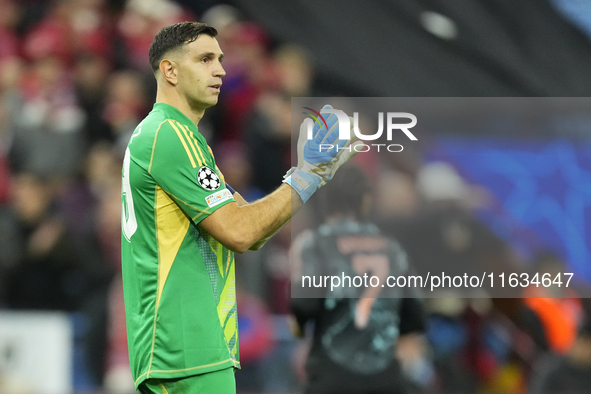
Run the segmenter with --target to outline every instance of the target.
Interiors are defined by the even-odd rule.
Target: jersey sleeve
[[[181,124],[167,121],[155,136],[150,159],[147,170],[157,183],[179,206],[192,221],[196,224],[221,207],[235,201],[231,192],[227,189],[223,176],[217,167],[211,150],[202,142],[195,138],[192,132],[185,128]]]

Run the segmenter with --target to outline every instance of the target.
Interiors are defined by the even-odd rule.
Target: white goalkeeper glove
[[[299,195],[304,204],[313,193],[331,179],[340,166],[355,156],[359,152],[354,148],[363,142],[353,139],[353,119],[349,117],[351,139],[339,139],[339,122],[336,114],[321,111],[333,108],[326,104],[320,112],[326,120],[326,124],[315,123],[312,130],[312,138],[308,141],[308,130],[313,120],[306,118],[300,126],[300,132],[298,142],[298,166],[289,170],[284,178],[284,182],[292,186]]]

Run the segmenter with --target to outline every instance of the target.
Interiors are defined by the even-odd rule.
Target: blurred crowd
[[[86,323],[82,332],[87,387],[112,393],[133,391],[128,365],[120,276],[120,192],[122,156],[131,132],[152,107],[156,85],[148,63],[148,47],[160,27],[186,20],[201,20],[217,27],[227,73],[218,105],[208,110],[198,129],[207,139],[227,182],[250,202],[276,189],[291,163],[291,97],[316,96],[313,57],[303,46],[273,40],[265,30],[229,5],[215,5],[199,14],[170,0],[129,0],[125,2],[102,0],[0,0],[0,308],[12,310],[56,310],[80,314]],[[527,294],[521,299],[464,299],[451,294],[443,299],[424,300],[430,321],[419,342],[401,343],[398,353],[406,376],[417,392],[482,393],[571,392],[589,387],[591,380],[591,324],[585,320],[587,304],[575,294],[563,299],[542,298],[545,294]],[[517,258],[510,248],[475,218],[474,211],[484,198],[481,191],[468,187],[454,170],[442,165],[424,165],[419,151],[406,152],[387,164],[372,155],[359,155],[357,160],[368,172],[376,188],[376,222],[390,235],[398,239],[414,262],[433,257],[469,264],[473,259],[489,259],[498,264],[510,264]],[[297,391],[304,377],[305,341],[297,342],[279,316],[289,315],[289,248],[293,233],[315,217],[309,209],[273,238],[260,252],[237,256],[237,272],[243,372],[237,374],[238,388],[253,392]],[[551,253],[539,255],[535,263],[552,273],[564,261]],[[433,246],[427,257],[425,243]]]

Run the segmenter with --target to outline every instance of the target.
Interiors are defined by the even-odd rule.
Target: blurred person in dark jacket
[[[400,365],[395,356],[396,347],[407,334],[423,331],[425,323],[421,304],[416,297],[412,289],[397,287],[372,287],[340,287],[331,293],[325,288],[308,288],[304,296],[316,296],[320,298],[293,298],[291,307],[301,333],[307,322],[314,322],[313,338],[306,364],[307,383],[305,393],[408,393],[408,385]],[[404,275],[410,272],[405,253],[397,242],[382,235],[376,226],[365,220],[371,205],[370,183],[360,167],[348,166],[335,176],[322,195],[326,203],[322,209],[325,215],[325,221],[317,230],[304,232],[294,241],[292,253],[293,275],[292,289],[300,293],[303,275],[317,276],[332,275],[361,276],[365,274],[380,278],[383,284],[388,275]]]
[[[9,307],[20,309],[42,309],[72,311],[79,305],[80,296],[85,287],[77,267],[78,262],[73,244],[67,234],[67,229],[62,219],[55,211],[53,190],[49,181],[31,173],[21,173],[13,178],[11,203],[0,212],[0,221],[2,230],[0,234],[0,248],[3,252],[1,258],[8,271],[6,286],[6,299]]]
[[[93,382],[100,386],[104,367],[105,329],[105,309],[104,290],[111,278],[92,240],[83,238],[69,223],[58,203],[58,193],[63,192],[53,180],[31,173],[20,173],[15,175],[12,183],[10,203],[0,207],[0,288],[0,302],[7,308],[17,310],[38,310],[72,312],[80,316],[85,324],[80,334],[86,364],[84,366]]]

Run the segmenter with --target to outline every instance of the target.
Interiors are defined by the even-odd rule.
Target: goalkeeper
[[[149,59],[157,81],[157,96],[153,109],[132,134],[125,155],[122,174],[122,266],[130,363],[136,388],[143,393],[236,393],[234,370],[239,367],[238,336],[233,253],[258,248],[287,222],[316,190],[330,180],[335,171],[355,154],[355,148],[318,152],[319,144],[324,143],[346,148],[359,142],[339,139],[336,115],[325,113],[328,127],[314,127],[312,140],[307,139],[307,119],[302,126],[298,146],[298,166],[287,174],[281,187],[261,200],[249,204],[225,182],[217,166],[212,152],[197,127],[206,109],[217,103],[225,73],[222,63],[223,55],[216,39],[216,29],[202,23],[185,22],[162,28],[150,46]]]

